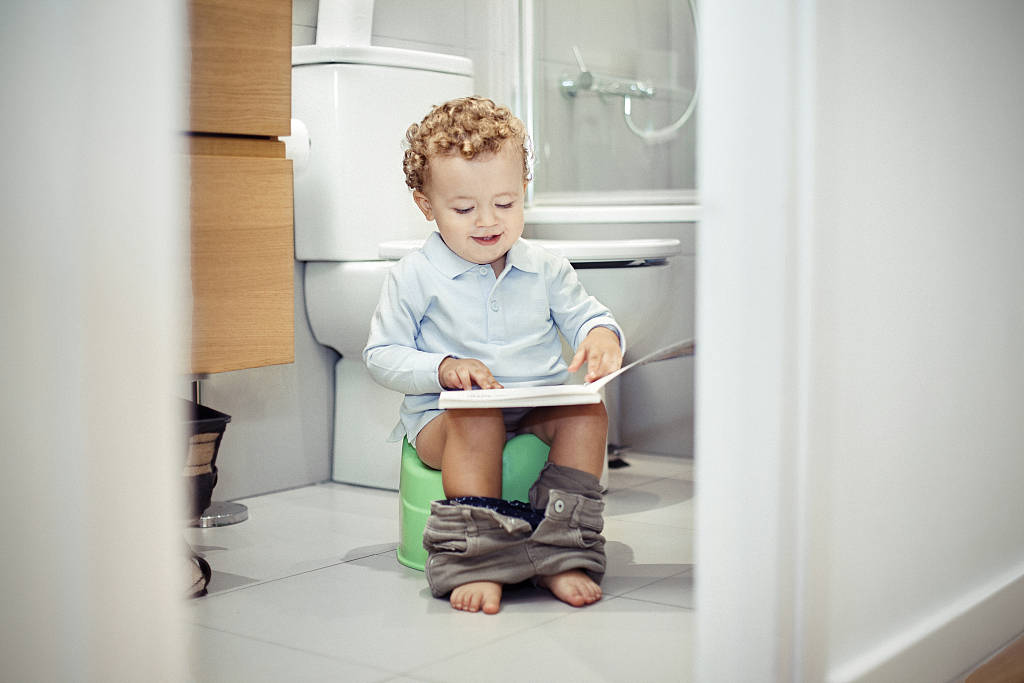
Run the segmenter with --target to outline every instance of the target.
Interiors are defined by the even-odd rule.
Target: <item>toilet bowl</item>
[[[459,57],[382,47],[314,45],[293,48],[293,135],[284,141],[294,167],[295,254],[305,264],[303,285],[309,323],[317,343],[335,349],[341,356],[334,369],[332,477],[335,481],[398,490],[400,461],[398,445],[386,441],[396,422],[403,396],[372,381],[360,357],[386,273],[401,256],[418,247],[433,229],[415,206],[405,185],[401,162],[403,134],[410,123],[420,120],[434,104],[473,93],[472,61]],[[681,251],[678,240],[635,240],[587,241],[533,240],[567,257],[576,267],[584,287],[612,310],[626,333],[628,348],[640,348],[646,337],[657,331],[658,312],[663,309],[670,291],[668,259]]]

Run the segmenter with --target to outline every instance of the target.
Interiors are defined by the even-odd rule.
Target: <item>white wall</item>
[[[374,6],[372,45],[427,51],[468,57],[474,61],[477,92],[503,103],[514,103],[515,94],[518,29],[517,0],[432,0],[428,3],[412,3],[405,0],[376,0]],[[293,45],[315,44],[319,0],[293,0]]]
[[[1024,98],[1024,6],[1019,3],[905,3],[778,0],[772,3],[704,3],[705,84],[700,164],[705,211],[699,240],[698,329],[703,344],[697,368],[699,495],[698,670],[701,680],[950,681],[1024,629],[1024,445],[1024,298],[1024,229],[1024,143],[1019,124]]]
[[[174,384],[184,360],[183,310],[188,232],[182,143],[185,24],[181,4],[93,0],[74,3],[5,3],[0,10],[0,125],[6,137],[0,162],[0,355],[0,454],[3,464],[1,505],[3,561],[0,573],[0,667],[4,680],[33,681],[85,680],[98,681],[184,680],[186,662],[180,600],[188,583],[182,539],[183,507],[179,488],[184,461],[183,416],[173,409]]]

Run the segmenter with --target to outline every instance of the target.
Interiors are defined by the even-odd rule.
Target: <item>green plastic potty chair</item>
[[[397,552],[399,563],[423,572],[428,553],[423,547],[423,533],[432,501],[445,499],[440,471],[431,469],[422,463],[414,447],[404,440],[402,450],[402,461],[400,473],[399,502],[400,543]],[[502,480],[502,499],[528,502],[529,491],[547,460],[549,447],[531,433],[513,437],[506,444],[503,451]]]

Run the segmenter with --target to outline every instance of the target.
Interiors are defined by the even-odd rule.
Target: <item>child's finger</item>
[[[469,369],[464,366],[460,366],[456,371],[458,388],[465,390],[472,389],[472,375]]]
[[[490,371],[483,365],[482,369],[473,374],[473,378],[478,386],[483,389],[503,388],[495,379]]]
[[[586,381],[593,381],[602,377],[618,369],[615,356],[614,354],[606,353],[591,357],[591,361],[588,365],[588,371]]]
[[[574,356],[568,368],[568,372],[575,372],[580,369],[583,363],[587,358],[588,354],[586,345],[581,345],[581,346]]]

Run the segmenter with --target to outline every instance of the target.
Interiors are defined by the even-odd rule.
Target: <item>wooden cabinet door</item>
[[[290,135],[291,77],[291,0],[189,0],[190,49],[190,130],[194,132],[274,137]]]
[[[190,156],[191,176],[191,278],[193,294],[193,320],[192,373],[209,373],[294,362],[294,345],[292,161],[286,159],[194,154]]]

